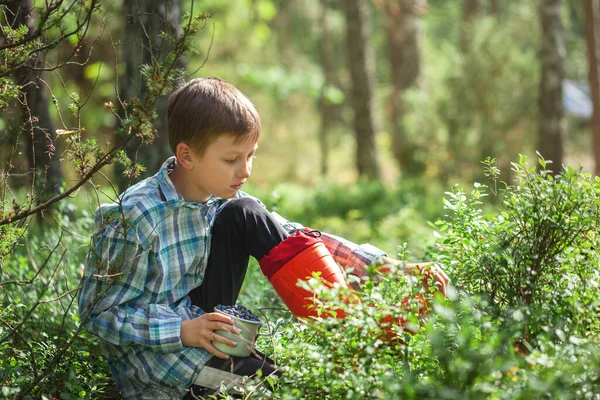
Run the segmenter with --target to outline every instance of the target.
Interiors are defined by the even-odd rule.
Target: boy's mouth
[[[235,190],[239,190],[242,186],[244,183],[243,181],[242,183],[235,185],[230,186],[230,188],[234,189]]]

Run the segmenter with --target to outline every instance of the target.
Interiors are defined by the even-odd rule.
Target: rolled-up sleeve
[[[357,244],[345,239],[325,232],[321,232],[321,238],[336,262],[345,269],[348,273],[359,277],[363,277],[367,275],[367,267],[375,262],[381,257],[387,254],[378,248],[367,243],[363,244]],[[296,230],[305,228],[301,224],[289,221],[284,218],[275,212],[271,213],[284,229],[290,233]]]

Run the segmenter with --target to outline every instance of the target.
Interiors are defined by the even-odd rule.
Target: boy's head
[[[259,139],[261,127],[260,118],[253,104],[234,86],[218,78],[200,78],[192,80],[169,96],[167,115],[170,148],[177,156],[177,146],[181,143],[187,144],[199,157],[203,156],[207,147],[218,138],[223,135],[229,135],[234,137],[235,141],[244,141],[251,138],[254,143]]]

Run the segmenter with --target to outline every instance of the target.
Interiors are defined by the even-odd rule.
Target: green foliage
[[[337,299],[347,294],[344,290],[327,290],[314,279],[307,284],[323,301],[322,312],[342,309],[347,313],[343,319],[328,318],[296,323],[280,317],[269,320],[269,333],[262,336],[259,347],[280,363],[285,372],[271,397],[281,399],[355,399],[362,398],[385,399],[393,398],[412,399],[483,399],[592,398],[600,393],[597,368],[600,352],[596,341],[569,334],[551,332],[540,336],[536,347],[527,355],[519,353],[515,345],[525,321],[515,320],[509,325],[488,311],[487,301],[450,289],[447,300],[436,298],[430,313],[423,322],[414,308],[407,310],[398,306],[406,294],[414,297],[419,290],[400,276],[372,276],[378,283],[367,281],[358,302],[347,304]],[[396,336],[388,337],[380,321],[389,315],[410,321],[406,326],[418,332],[410,334],[398,325],[393,326]],[[249,301],[245,296],[240,301]]]
[[[19,94],[19,86],[15,84],[11,78],[3,77],[0,80],[0,110],[6,109],[9,104],[14,100],[18,98]]]
[[[94,223],[92,214],[61,202],[56,226],[40,229],[30,225],[29,239],[23,245],[19,246],[3,260],[0,293],[0,381],[4,382],[3,395],[16,394],[30,385],[41,374],[48,370],[49,377],[34,388],[29,398],[35,398],[59,396],[63,398],[98,398],[106,386],[103,378],[110,374],[104,362],[95,337],[79,331],[79,319],[76,307],[76,290],[82,271],[82,262],[87,254],[88,234]],[[74,346],[65,346],[70,340],[74,340]],[[69,234],[65,234],[64,229],[68,229]]]
[[[249,83],[268,92],[274,100],[284,100],[289,98],[293,94],[301,94],[315,100],[320,94],[323,83],[323,78],[319,69],[312,69],[308,71],[297,70],[289,71],[284,68],[279,66],[265,69],[258,69],[253,65],[241,63],[237,68],[239,75],[244,81]],[[326,94],[328,99],[333,104],[339,104],[343,102],[344,96],[337,88],[329,86]]]
[[[258,346],[277,360],[285,371],[272,397],[281,399],[316,398],[488,399],[594,398],[600,395],[599,364],[600,351],[598,286],[600,253],[597,241],[598,205],[600,180],[569,168],[554,178],[544,170],[544,160],[540,159],[540,171],[528,165],[524,157],[513,165],[518,184],[507,185],[497,182],[501,172],[490,158],[485,164],[485,172],[494,182],[489,188],[478,183],[469,195],[455,187],[444,200],[447,216],[432,224],[439,239],[430,256],[446,265],[455,285],[449,289],[447,299],[428,297],[434,306],[423,322],[414,309],[408,311],[399,306],[406,295],[414,296],[422,290],[402,276],[372,274],[358,294],[360,301],[345,303],[345,290],[327,290],[314,278],[305,286],[319,296],[321,312],[345,311],[344,319],[328,318],[296,323],[284,310],[255,265],[249,272],[252,283],[245,286],[240,302],[263,310],[268,323]],[[380,321],[388,315],[405,318],[416,333],[412,335],[395,325],[396,338],[390,340]],[[487,193],[496,197],[497,211],[482,201]],[[399,258],[407,257],[404,249]]]
[[[1,260],[12,252],[16,246],[18,242],[22,240],[27,234],[26,228],[10,225],[0,226],[0,260]]]
[[[2,30],[5,41],[0,52],[0,58],[2,62],[0,65],[0,76],[4,77],[23,64],[31,58],[31,52],[35,51],[40,42],[33,40],[27,41],[28,27],[24,25],[19,26],[14,29],[8,26],[3,25]]]
[[[20,26],[14,29],[2,26],[4,42],[0,51],[0,60],[3,60],[0,64],[0,110],[6,109],[11,103],[17,99],[20,93],[18,86],[10,75],[14,68],[26,62],[30,57],[30,52],[34,50],[36,46],[35,41],[30,41],[23,45],[16,45],[19,43],[24,42],[28,31],[27,26]]]
[[[509,312],[527,321],[525,339],[531,339],[544,330],[563,329],[576,335],[591,335],[600,333],[600,301],[596,295],[600,281],[599,239],[597,232],[600,209],[600,179],[568,167],[555,177],[545,171],[546,161],[539,159],[542,170],[536,173],[536,167],[527,165],[525,156],[512,166],[518,183],[514,185],[501,184],[497,181],[499,172],[493,165],[494,159],[487,160],[487,173],[493,181],[492,188],[477,183],[469,195],[456,186],[443,202],[449,213],[447,217],[436,222],[435,226],[446,234],[439,244],[439,260],[448,265],[459,286],[472,293],[488,296],[496,313]],[[489,193],[496,197],[499,203],[499,211],[485,215],[481,208],[482,198]]]

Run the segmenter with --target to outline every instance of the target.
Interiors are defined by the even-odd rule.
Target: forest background
[[[0,1],[1,34],[0,101],[0,191],[2,195],[0,295],[0,379],[3,397],[98,397],[112,385],[95,337],[82,332],[75,301],[96,207],[142,178],[154,174],[169,154],[164,117],[167,92],[192,77],[218,76],[240,88],[258,108],[263,125],[260,147],[247,191],[287,218],[359,242],[368,242],[409,261],[431,259],[446,263],[459,289],[472,289],[483,282],[466,276],[467,265],[502,264],[500,260],[475,259],[485,245],[503,247],[483,240],[492,230],[477,217],[477,211],[507,220],[531,217],[532,226],[541,226],[548,215],[578,215],[553,221],[574,244],[583,236],[579,253],[542,229],[518,242],[521,250],[537,240],[548,244],[548,254],[538,251],[521,266],[531,273],[534,263],[551,275],[544,283],[562,280],[569,256],[576,265],[584,256],[586,270],[566,271],[579,277],[564,303],[587,310],[567,337],[574,346],[585,349],[576,367],[598,361],[598,354],[584,345],[598,342],[598,301],[588,295],[598,282],[597,227],[600,157],[600,96],[598,74],[598,1],[562,0],[510,2],[499,0],[335,0],[124,1]],[[529,395],[547,370],[537,369],[521,388],[506,390],[518,372],[538,363],[518,361],[514,352],[498,343],[511,340],[499,333],[486,336],[505,361],[466,379],[462,371],[434,369],[433,364],[450,368],[460,351],[451,354],[445,365],[439,353],[420,353],[412,378],[440,372],[450,398],[459,398],[467,392],[477,398],[483,393]],[[317,384],[331,365],[316,373],[304,346],[316,344],[281,312],[269,316],[289,350],[278,349],[290,364],[294,349],[300,354],[294,379],[305,384],[304,394],[344,393],[346,397],[428,394],[436,399],[436,389],[420,387],[409,375],[394,375],[404,384],[383,390],[388,373],[362,363],[365,376],[383,376],[380,383],[355,382],[355,387]],[[545,339],[535,340],[534,317],[520,308],[543,304],[536,312],[542,313],[555,303],[532,300],[524,291],[516,303],[497,301],[490,318],[509,312],[524,324],[517,334],[518,352],[531,354]],[[538,390],[540,396],[557,388],[578,385],[576,397],[598,396],[598,374],[554,376],[553,385]],[[254,273],[254,286],[246,287],[244,301],[265,309],[278,303],[263,278]],[[562,315],[542,326],[559,338],[570,315],[563,303]],[[409,345],[394,342],[396,353],[382,350],[392,361],[407,360]],[[520,192],[532,207],[526,212],[502,203]],[[483,229],[479,245],[458,249],[479,228]],[[536,204],[545,198],[537,190],[550,182],[548,203]],[[279,396],[299,396],[284,383]],[[568,198],[558,211],[552,193]],[[424,335],[416,343],[438,349]],[[480,379],[493,381],[492,388],[480,389]],[[459,301],[454,311],[469,322]],[[538,257],[548,264],[547,271],[531,260]],[[476,186],[470,197],[458,188]],[[462,331],[481,340],[482,331]],[[563,192],[574,185],[579,188],[577,194]],[[557,362],[560,353],[543,352]],[[288,343],[285,334],[293,335],[298,343]],[[512,228],[498,225],[496,235]],[[506,324],[499,321],[498,332],[505,332]],[[489,184],[489,198],[480,195]],[[561,257],[562,267],[552,264]]]

